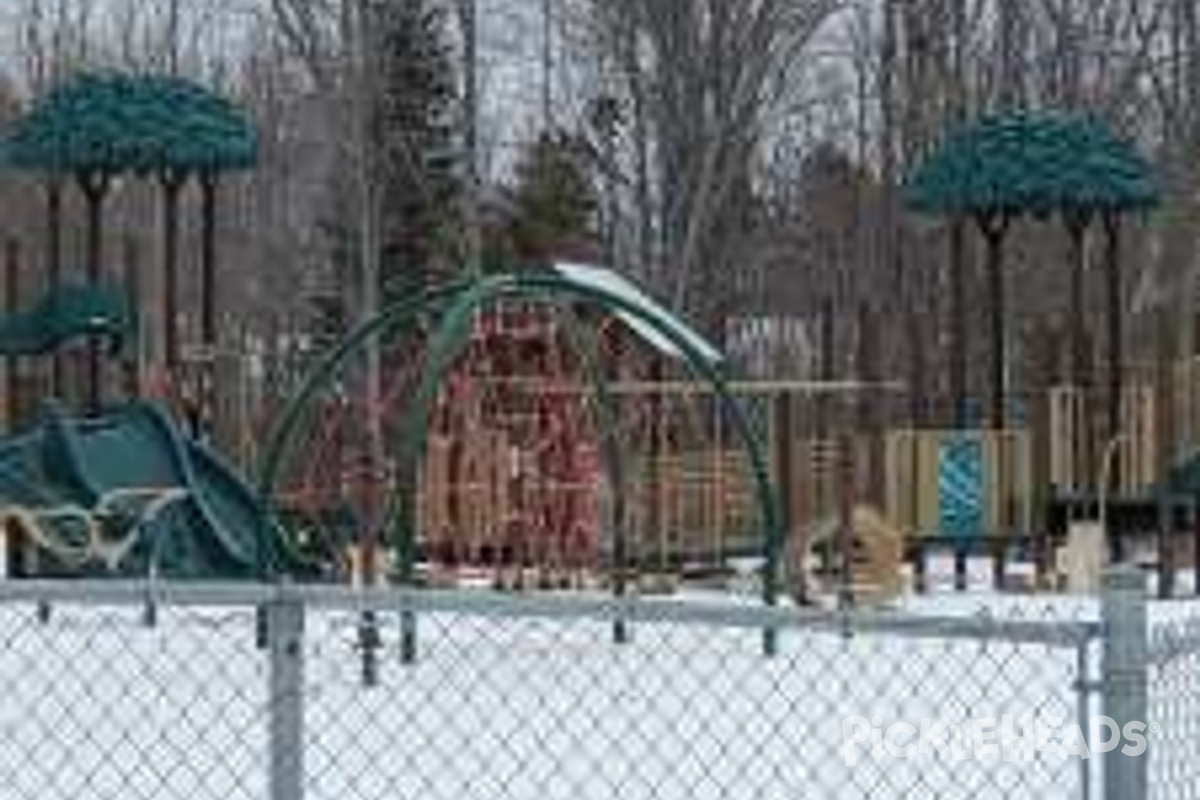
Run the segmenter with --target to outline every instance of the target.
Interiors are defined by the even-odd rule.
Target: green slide
[[[185,436],[167,412],[152,403],[134,403],[93,419],[73,419],[52,408],[33,429],[0,442],[0,505],[11,529],[15,524],[39,548],[38,574],[117,574],[133,578],[153,574],[176,578],[253,579],[273,564],[286,571],[295,571],[296,564],[278,562],[285,551],[279,531],[270,524],[253,490],[215,452]]]

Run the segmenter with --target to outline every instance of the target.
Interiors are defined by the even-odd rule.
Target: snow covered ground
[[[854,767],[845,761],[843,721],[851,716],[920,725],[924,718],[968,726],[972,719],[1035,714],[1073,724],[1079,716],[1076,651],[1062,646],[795,630],[783,633],[779,657],[763,657],[759,633],[706,622],[637,623],[628,644],[613,644],[610,621],[579,618],[519,618],[443,613],[419,616],[419,658],[413,666],[399,663],[397,615],[382,613],[383,653],[379,686],[363,688],[354,614],[317,610],[308,616],[305,748],[307,797],[338,799],[461,798],[690,800],[708,798],[1079,798],[1086,776],[1097,798],[1101,761],[1036,752],[1029,762],[985,754],[962,760],[937,753],[874,757],[869,744],[858,745]],[[164,609],[157,628],[142,626],[139,610],[57,606],[48,624],[38,623],[31,606],[0,606],[0,798],[262,798],[267,796],[268,659],[255,645],[253,615],[246,610]],[[1151,682],[1152,708],[1172,724],[1168,757],[1155,756],[1157,773],[1174,784],[1162,797],[1200,797],[1200,779],[1186,756],[1194,751],[1200,707],[1199,681],[1195,657],[1178,661]],[[1056,596],[998,596],[986,591],[987,569],[973,564],[973,591],[958,596],[940,591],[899,604],[911,613],[1053,620],[1098,619],[1099,607],[1093,599]],[[1200,617],[1197,600],[1155,604],[1153,616],[1163,623]]]

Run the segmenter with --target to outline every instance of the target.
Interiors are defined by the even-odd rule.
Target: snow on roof
[[[720,351],[696,331],[626,278],[610,269],[596,266],[573,263],[557,263],[554,267],[562,276],[582,286],[607,292],[641,309],[649,316],[684,340],[710,364],[719,364],[725,359]],[[616,315],[640,338],[660,353],[676,359],[683,359],[684,355],[671,339],[645,320],[624,311],[616,311]]]

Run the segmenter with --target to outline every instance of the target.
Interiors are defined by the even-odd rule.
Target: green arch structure
[[[764,534],[763,603],[774,606],[778,601],[780,570],[784,541],[780,505],[760,441],[744,411],[731,395],[724,372],[688,330],[651,300],[565,274],[540,271],[460,279],[431,287],[392,305],[358,327],[341,344],[322,359],[286,407],[270,439],[259,476],[259,491],[267,509],[276,510],[273,501],[286,457],[314,411],[314,399],[335,380],[341,368],[373,340],[412,326],[424,314],[432,312],[437,316],[416,394],[401,423],[400,462],[402,488],[413,478],[425,444],[429,414],[443,382],[470,337],[470,321],[480,309],[497,300],[514,299],[549,304],[565,302],[578,303],[621,316],[625,321],[664,340],[679,353],[691,371],[711,386],[724,411],[728,413],[751,466]],[[401,502],[389,506],[384,540],[399,554],[402,581],[412,579],[416,532],[410,516],[412,503]],[[271,552],[262,567],[264,578],[279,574],[279,554]],[[776,649],[775,631],[765,630],[764,647],[769,654]]]

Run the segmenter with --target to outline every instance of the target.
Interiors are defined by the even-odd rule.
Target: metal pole
[[[273,800],[302,800],[304,792],[304,607],[299,601],[280,601],[268,606],[267,619],[269,642],[269,750],[270,756],[269,779],[269,797]]]
[[[142,283],[140,257],[137,241],[133,236],[126,236],[123,245],[123,256],[125,292],[130,312],[136,324],[135,339],[127,351],[126,374],[126,393],[129,398],[140,398],[142,383],[142,346],[143,338],[141,304],[142,300]]]
[[[1104,228],[1106,236],[1106,254],[1105,258],[1107,319],[1108,393],[1107,420],[1110,435],[1119,428],[1122,390],[1122,341],[1123,335],[1120,260],[1120,223],[1114,212],[1104,215]]]
[[[612,572],[612,588],[614,599],[619,602],[623,602],[629,590],[627,585],[632,562],[628,538],[625,498],[625,487],[619,479],[613,485],[611,510]],[[621,376],[620,370],[624,355],[624,343],[621,329],[613,329],[611,341],[600,340],[605,352],[601,357],[602,380],[619,380]],[[615,436],[610,431],[605,437],[606,456],[611,469],[620,469],[620,454]],[[630,641],[630,633],[627,620],[618,615],[613,621],[613,641],[621,645]]]
[[[56,291],[62,284],[62,182],[58,176],[50,176],[47,186],[47,272],[50,288]],[[56,350],[51,359],[51,394],[57,398],[61,398],[63,390],[63,362],[60,354]]]
[[[20,252],[20,242],[13,237],[6,241],[5,252],[4,302],[5,311],[11,317],[19,308]],[[11,355],[5,358],[5,427],[10,433],[16,430],[20,409],[17,401],[18,387],[18,359]],[[23,577],[25,570],[25,544],[18,530],[10,525],[3,533],[7,574],[0,573],[0,577]]]
[[[957,430],[968,428],[969,418],[967,380],[966,337],[967,328],[965,283],[966,260],[965,222],[957,215],[951,220],[950,231],[949,283],[950,301],[949,382],[953,408],[953,427]]]
[[[180,358],[177,324],[178,278],[178,212],[180,192],[183,184],[183,176],[167,171],[161,177],[163,192],[163,306],[164,360],[169,381],[174,381],[179,366]]]
[[[6,241],[5,252],[4,307],[10,318],[19,311],[20,261],[21,257],[20,242],[13,237]],[[14,355],[9,355],[5,360],[5,422],[7,430],[12,431],[16,429],[16,421],[20,411],[17,400],[18,390],[18,358]]]
[[[1090,656],[1093,639],[1089,639],[1077,644],[1076,661],[1077,682],[1076,687],[1078,692],[1077,705],[1077,722],[1081,731],[1089,732],[1092,715],[1092,695],[1099,685],[1092,673]],[[1083,800],[1089,800],[1092,796],[1092,760],[1079,758],[1080,768],[1081,793]]]
[[[87,259],[86,267],[89,285],[94,288],[100,284],[103,270],[103,217],[104,203],[108,188],[108,177],[101,172],[90,172],[80,175],[79,180],[87,205],[87,237],[86,241]],[[98,414],[102,401],[102,374],[101,361],[102,355],[100,342],[93,338],[88,344],[87,410],[91,414]]]
[[[1147,706],[1147,578],[1138,568],[1130,565],[1118,565],[1106,575],[1103,598],[1103,620],[1106,632],[1102,663],[1104,711],[1122,730],[1131,722],[1145,722]],[[1121,747],[1103,755],[1105,799],[1110,800],[1139,800],[1148,796],[1149,752],[1131,756]],[[1148,748],[1152,737],[1146,736]]]
[[[1070,243],[1070,258],[1071,264],[1069,328],[1070,382],[1082,399],[1082,430],[1071,442],[1073,463],[1088,465],[1092,452],[1092,385],[1090,347],[1086,321],[1086,247],[1088,228],[1088,217],[1081,213],[1067,214],[1067,227]],[[1112,436],[1116,430],[1115,421],[1111,421],[1106,435]]]
[[[795,481],[794,446],[794,435],[792,395],[787,389],[778,392],[774,397],[776,426],[774,439],[777,483],[780,489],[782,519],[781,525],[785,535],[785,552],[789,551],[786,543],[796,543],[796,549],[788,567],[796,570],[789,580],[789,587],[800,604],[808,604],[807,574],[805,568],[808,552],[807,538],[796,530],[793,488]]]
[[[203,433],[211,436],[216,432],[215,393],[217,339],[216,300],[216,213],[217,177],[215,172],[203,172],[200,177],[201,197],[201,336],[205,358],[199,371],[200,385],[198,395],[200,406],[200,426]]]
[[[1003,257],[1004,223],[997,226],[993,224],[984,225],[987,242],[987,271],[990,300],[990,358],[991,392],[990,427],[997,431],[1003,431],[1006,426],[1006,344]]]

